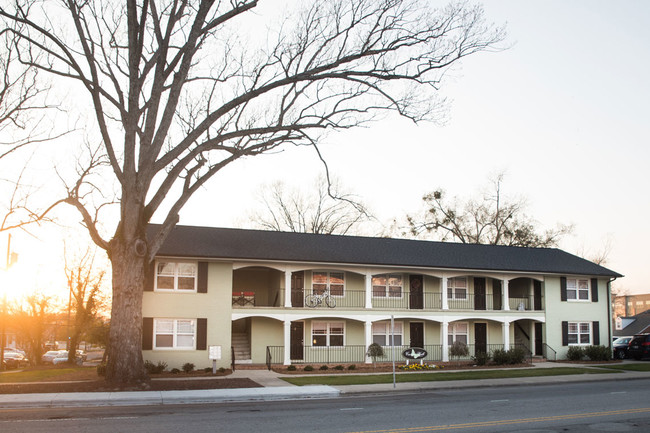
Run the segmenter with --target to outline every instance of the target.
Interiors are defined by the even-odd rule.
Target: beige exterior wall
[[[232,281],[232,264],[210,263],[208,267],[208,293],[179,293],[145,292],[143,298],[143,317],[181,319],[188,319],[207,318],[207,346],[221,346],[221,359],[217,361],[217,367],[229,368],[231,361],[231,303]],[[197,369],[212,366],[212,362],[209,358],[207,350],[179,350],[168,349],[164,350],[143,350],[144,359],[154,362],[163,361],[167,363],[169,368],[181,368],[184,363],[193,363]]]

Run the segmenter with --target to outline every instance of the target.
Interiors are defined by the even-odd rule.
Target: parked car
[[[57,356],[52,359],[52,363],[55,365],[61,364],[62,363],[66,363],[68,360],[68,351],[63,350],[65,351],[60,351],[60,352]],[[76,363],[80,365],[85,361],[85,355],[82,350],[77,350],[75,360],[76,358]]]
[[[645,358],[650,357],[650,334],[638,334],[633,337],[629,343],[628,348],[628,357],[638,360]]]
[[[614,359],[624,359],[628,357],[628,349],[629,343],[632,338],[633,337],[627,336],[616,338],[613,342],[613,355]]]
[[[41,362],[45,364],[52,364],[53,359],[59,355],[62,351],[60,350],[53,350],[46,352],[41,358]],[[68,352],[64,351],[62,352],[64,352]]]
[[[27,366],[29,362],[28,360],[22,353],[10,351],[6,351],[8,352],[4,352],[4,365],[6,369],[19,368]]]

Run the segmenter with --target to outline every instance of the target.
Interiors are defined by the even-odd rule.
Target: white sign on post
[[[221,346],[209,346],[209,359],[214,360],[220,360],[221,358]]]

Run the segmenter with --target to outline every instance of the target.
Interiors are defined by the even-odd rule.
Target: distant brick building
[[[628,317],[635,316],[643,312],[650,310],[650,294],[641,294],[637,295],[626,295],[613,297],[613,315],[614,320],[618,317]]]

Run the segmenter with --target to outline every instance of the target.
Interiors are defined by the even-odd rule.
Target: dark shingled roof
[[[187,226],[176,226],[172,231],[156,255],[165,256],[294,262],[330,263],[475,270],[565,274],[610,277],[621,277],[622,275],[586,260],[558,249],[550,248],[529,248],[398,239],[282,232]],[[153,224],[149,226],[149,234],[153,235],[160,226]]]

